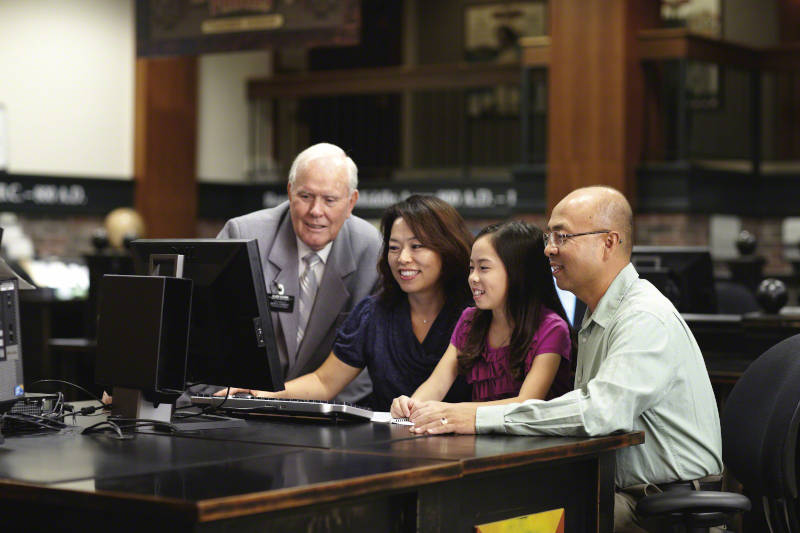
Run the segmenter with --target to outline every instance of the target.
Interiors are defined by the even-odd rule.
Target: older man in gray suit
[[[268,292],[293,297],[292,309],[281,309],[271,304],[273,326],[285,380],[289,380],[313,371],[320,366],[330,353],[337,329],[353,306],[376,289],[378,275],[376,266],[382,243],[378,230],[367,222],[351,214],[358,198],[356,165],[340,147],[322,142],[308,148],[297,156],[290,169],[287,189],[289,200],[274,208],[262,210],[228,220],[217,238],[257,238]],[[340,401],[359,402],[371,392],[371,383],[366,370],[336,397]]]

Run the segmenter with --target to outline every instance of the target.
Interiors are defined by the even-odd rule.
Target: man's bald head
[[[633,243],[633,214],[630,204],[623,194],[611,187],[605,186],[591,186],[574,190],[561,200],[558,205],[568,207],[571,212],[581,214],[590,226],[620,232],[620,247],[629,258]]]

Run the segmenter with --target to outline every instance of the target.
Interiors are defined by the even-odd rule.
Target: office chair
[[[717,312],[721,314],[743,314],[760,311],[761,309],[753,291],[746,286],[740,283],[729,281],[718,281],[714,283],[717,302]]]
[[[762,503],[766,521],[773,533],[800,532],[800,521],[798,517],[798,489],[797,468],[798,428],[800,424],[800,335],[796,335],[773,346],[751,363],[733,388],[725,403],[722,418],[723,459],[726,466],[753,499],[759,499]],[[749,510],[749,502],[742,495],[724,492],[683,490],[667,492],[642,498],[636,510],[644,516],[657,516],[666,523],[682,523],[688,531],[702,531],[706,528],[724,523],[726,513]]]

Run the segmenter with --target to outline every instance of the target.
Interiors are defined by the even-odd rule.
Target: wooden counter
[[[615,450],[644,442],[642,432],[595,438],[544,438],[497,435],[421,437],[410,434],[407,427],[368,423],[340,425],[318,423],[257,420],[242,428],[210,430],[180,435],[138,434],[131,440],[116,440],[105,434],[82,435],[76,427],[55,434],[8,438],[0,448],[0,509],[7,521],[22,524],[23,530],[154,531],[472,531],[474,525],[559,508],[565,509],[565,532],[612,531]]]

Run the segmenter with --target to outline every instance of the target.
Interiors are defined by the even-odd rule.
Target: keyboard
[[[374,412],[367,408],[343,402],[335,402],[311,400],[263,398],[229,396],[228,398],[203,394],[195,394],[190,397],[192,404],[201,405],[222,406],[221,410],[233,414],[246,414],[251,413],[263,415],[295,416],[300,417],[321,418],[333,421],[370,421]]]

